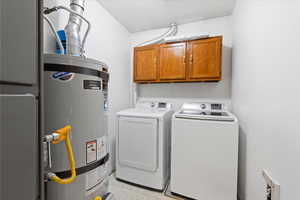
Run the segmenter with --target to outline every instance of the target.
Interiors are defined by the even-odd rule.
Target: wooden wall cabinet
[[[221,80],[221,68],[222,46],[222,36],[205,39],[183,42],[172,43],[156,45],[152,45],[134,48],[134,81],[138,83],[152,83],[175,82],[192,82],[213,81],[217,81]]]
[[[151,45],[147,46],[141,47],[134,49],[134,78],[135,82],[143,81],[157,81],[158,79],[158,73],[159,45]]]
[[[212,39],[199,40],[188,42],[188,53],[189,59],[188,76],[188,80],[192,81],[203,80],[221,80],[221,60],[222,42],[221,38],[210,38]]]
[[[160,46],[160,66],[159,64],[160,72],[160,77],[159,75],[160,80],[185,80],[186,78],[186,59],[185,61],[186,55],[186,43],[184,42],[182,43],[164,44]]]

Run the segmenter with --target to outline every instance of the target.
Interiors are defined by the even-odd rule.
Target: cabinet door
[[[185,41],[180,43],[168,44],[161,45],[160,50],[160,80],[184,80],[186,77],[186,45]]]
[[[32,200],[37,199],[38,193],[38,181],[39,177],[38,162],[38,151],[39,147],[38,143],[37,120],[37,103],[34,95],[2,95],[0,94],[0,170],[0,184],[2,191],[0,194],[0,200],[12,200],[17,199]]]
[[[134,53],[134,79],[136,82],[143,81],[156,81],[157,79],[157,73],[158,63],[157,65],[158,60],[159,52],[158,54],[159,49],[157,45],[149,45],[151,46],[139,47],[135,48]]]
[[[199,79],[208,80],[220,80],[221,76],[221,55],[222,41],[222,37],[217,37],[209,39],[193,41],[188,43],[189,68],[188,77],[189,80],[195,80]]]
[[[36,0],[1,0],[1,15],[0,19],[1,31],[0,35],[1,39],[0,66],[0,82],[4,82],[24,84],[28,84],[32,85],[36,83],[38,70],[37,68],[38,60],[38,39],[39,41],[38,32],[38,1]]]

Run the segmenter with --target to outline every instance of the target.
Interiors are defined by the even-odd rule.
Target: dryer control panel
[[[155,109],[164,110],[171,109],[172,107],[172,105],[171,104],[167,102],[163,102],[149,101],[140,101],[142,102],[138,102],[136,105],[137,108]]]

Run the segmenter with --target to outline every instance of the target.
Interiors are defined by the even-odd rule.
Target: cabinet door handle
[[[193,54],[191,54],[190,57],[190,63],[193,63]]]

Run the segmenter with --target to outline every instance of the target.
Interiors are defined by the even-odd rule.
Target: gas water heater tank
[[[107,126],[105,110],[104,109],[107,96],[107,86],[109,75],[105,64],[96,60],[73,56],[48,54],[44,56],[45,104],[45,132],[50,133],[61,127],[68,125],[72,125],[71,141],[73,148],[75,158],[77,177],[73,183],[66,185],[62,185],[49,181],[47,183],[47,200],[93,200],[97,197],[103,197],[107,192],[107,173],[106,166],[109,156],[107,148]],[[48,170],[53,172],[61,178],[66,178],[70,176],[68,157],[63,143],[51,146],[51,153],[52,163],[47,162]]]

